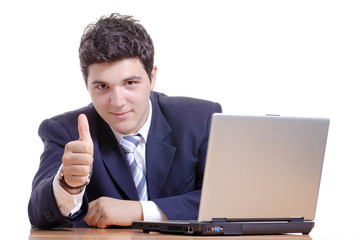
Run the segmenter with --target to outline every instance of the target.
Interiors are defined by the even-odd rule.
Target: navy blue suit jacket
[[[29,218],[32,225],[39,228],[51,228],[60,226],[70,222],[74,227],[87,226],[83,219],[86,215],[88,210],[88,203],[102,196],[106,196],[119,199],[138,200],[136,188],[125,157],[116,139],[107,123],[100,117],[92,105],[43,121],[39,128],[39,134],[44,144],[44,151],[41,157],[40,166],[33,180],[32,191],[28,207]],[[146,145],[146,158],[147,180],[149,199],[156,203],[169,219],[197,219],[209,133],[212,113],[221,112],[221,106],[217,103],[197,99],[180,97],[171,97],[152,91],[151,98],[153,112],[151,124]],[[62,216],[57,206],[52,189],[52,182],[61,164],[64,147],[67,143],[78,139],[77,118],[80,113],[85,113],[88,118],[90,130],[94,145],[94,152],[93,173],[90,184],[86,188],[82,209],[70,219]]]

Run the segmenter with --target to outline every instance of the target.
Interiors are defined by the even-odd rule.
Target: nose
[[[124,106],[125,102],[126,102],[125,93],[119,88],[114,88],[111,93],[110,100],[111,107],[112,106],[116,107],[120,107]]]

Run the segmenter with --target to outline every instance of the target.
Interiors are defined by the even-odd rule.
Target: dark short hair
[[[79,54],[81,69],[84,78],[87,83],[88,75],[88,67],[92,64],[97,63],[112,62],[129,58],[136,58],[140,60],[151,81],[151,73],[153,68],[154,58],[154,48],[152,40],[150,36],[141,24],[131,16],[117,14],[116,12],[107,16],[103,16],[96,22],[88,25],[85,29],[80,43]]]

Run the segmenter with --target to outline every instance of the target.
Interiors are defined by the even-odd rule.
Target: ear
[[[153,69],[151,73],[151,77],[150,81],[151,79],[150,86],[150,87],[152,91],[155,87],[156,79],[157,70],[157,66],[155,65],[153,65]]]

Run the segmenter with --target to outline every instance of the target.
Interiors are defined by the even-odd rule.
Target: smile
[[[122,119],[127,117],[131,112],[132,111],[126,111],[128,112],[119,113],[115,113],[111,112],[111,114],[117,118]]]

